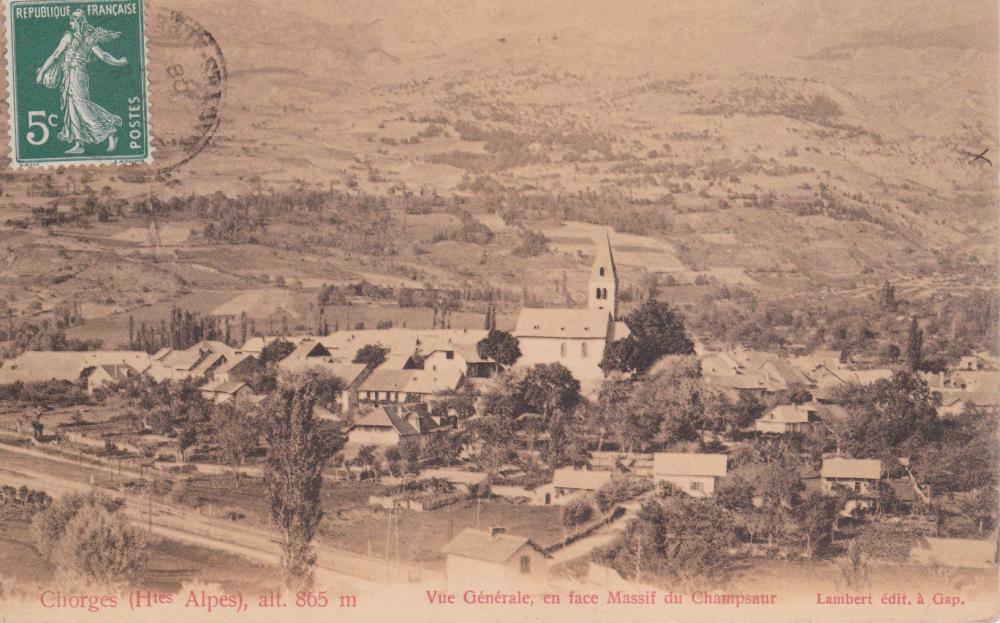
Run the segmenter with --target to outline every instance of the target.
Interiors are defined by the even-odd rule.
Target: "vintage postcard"
[[[995,1],[532,0],[2,0],[6,91],[0,117],[10,143],[0,159],[0,623],[150,621],[458,621],[964,622],[998,620],[1000,348],[998,165],[998,7]]]

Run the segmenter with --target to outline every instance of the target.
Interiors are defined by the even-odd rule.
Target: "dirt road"
[[[193,511],[166,504],[162,499],[151,499],[110,490],[113,495],[126,499],[125,514],[132,523],[167,538],[188,542],[275,565],[280,562],[280,549],[276,535],[250,526],[203,516]],[[326,585],[336,585],[339,589],[354,590],[367,588],[388,582],[432,582],[441,580],[435,573],[418,567],[390,564],[326,546],[316,546],[317,557],[317,580]],[[16,448],[0,447],[0,483],[46,491],[55,498],[68,493],[84,493],[93,489],[85,470],[81,470],[79,479],[66,478],[64,470],[54,473],[40,466],[36,456],[31,468],[18,465],[19,454]]]

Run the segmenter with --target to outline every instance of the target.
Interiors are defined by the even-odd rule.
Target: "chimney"
[[[505,533],[505,528],[496,526],[490,528],[490,537],[496,537],[500,535]]]

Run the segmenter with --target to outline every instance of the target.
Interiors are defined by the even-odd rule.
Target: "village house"
[[[819,419],[819,413],[814,405],[806,404],[788,404],[776,406],[755,421],[755,430],[760,433],[772,434],[807,433]]]
[[[598,252],[591,273],[588,288],[588,305],[587,309],[547,308],[543,309],[525,308],[520,311],[514,332],[518,340],[522,355],[516,364],[523,366],[548,363],[559,363],[566,367],[581,384],[591,388],[604,377],[599,365],[608,342],[626,337],[629,333],[626,324],[618,320],[618,278],[609,237],[605,236],[605,240],[598,245]]]
[[[397,445],[402,439],[445,432],[452,429],[450,422],[442,419],[436,419],[429,415],[424,405],[388,405],[381,405],[358,419],[347,429],[348,443],[356,445],[371,445],[388,447]]]
[[[357,390],[372,370],[366,365],[334,357],[329,349],[320,342],[311,339],[302,341],[293,352],[278,362],[277,366],[283,375],[294,374],[301,374],[313,371],[321,373],[329,377],[340,379],[344,386],[337,401],[341,413],[347,413],[357,405]]]
[[[446,558],[446,577],[450,587],[458,589],[466,589],[470,580],[474,580],[476,586],[487,590],[496,589],[506,590],[538,587],[547,581],[547,556],[542,549],[527,537],[506,534],[502,528],[492,528],[488,531],[466,528],[441,549]]]
[[[101,364],[85,370],[81,373],[85,376],[87,385],[87,393],[92,395],[99,389],[122,382],[130,378],[138,377],[141,373],[136,370],[126,363],[118,363],[116,364]]]
[[[613,479],[613,472],[602,470],[593,470],[577,469],[569,467],[554,469],[552,485],[557,497],[596,491]]]
[[[210,381],[198,389],[204,399],[209,400],[217,404],[229,403],[240,404],[253,401],[254,394],[251,387],[247,383],[240,381],[229,381],[220,379]]]
[[[456,487],[456,489],[463,491],[468,491],[473,488],[485,486],[489,481],[489,474],[485,472],[468,471],[452,468],[429,468],[421,471],[419,475],[419,479],[438,479],[443,480]]]
[[[425,401],[437,392],[457,389],[464,379],[464,375],[455,368],[447,368],[439,371],[423,369],[384,369],[380,366],[371,372],[357,387],[357,398],[360,403],[408,403]]]
[[[460,344],[449,347],[435,349],[422,358],[420,369],[434,371],[442,371],[452,369],[456,370],[467,378],[488,378],[497,372],[497,362],[479,356],[476,345]]]
[[[793,364],[781,357],[764,352],[736,349],[731,351],[705,352],[700,357],[702,372],[708,383],[713,387],[723,392],[732,399],[738,398],[739,394],[744,392],[762,396],[792,389],[813,390],[817,385],[816,381]]]
[[[27,351],[5,362],[0,367],[0,384],[44,382],[55,380],[78,382],[82,380],[81,375],[86,371],[90,375],[95,367],[106,365],[111,366],[126,365],[138,373],[146,371],[151,366],[150,357],[147,353],[139,351]],[[95,383],[104,375],[99,374]],[[116,374],[108,372],[109,376]]]
[[[881,462],[876,459],[852,459],[836,457],[823,459],[820,475],[823,492],[829,494],[846,493],[848,500],[842,513],[848,516],[855,508],[864,509],[873,507],[874,503],[880,492],[881,470]]]
[[[312,367],[318,366],[340,360],[340,358],[335,358],[331,350],[318,340],[307,339],[300,342],[291,353],[279,361],[277,365],[283,372],[300,372]]]
[[[163,348],[153,355],[149,373],[151,377],[158,381],[171,380],[181,380],[200,377],[210,378],[215,369],[236,358],[236,351],[224,343],[219,341],[204,340],[184,349]]]
[[[727,475],[727,456],[723,454],[695,453],[654,453],[653,458],[653,482],[668,482],[676,488],[694,497],[710,497],[718,486],[720,479]]]
[[[263,369],[264,365],[256,356],[245,353],[234,353],[233,358],[214,369],[212,376],[213,380],[249,382],[254,375]]]

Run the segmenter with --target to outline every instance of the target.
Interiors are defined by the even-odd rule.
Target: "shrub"
[[[71,582],[76,582],[103,587],[129,587],[135,582],[145,563],[145,540],[139,531],[129,526],[122,513],[109,511],[99,504],[87,504],[65,525],[65,530],[54,551],[54,559],[61,575]]]
[[[592,501],[585,497],[579,497],[565,503],[561,510],[561,520],[563,525],[568,528],[580,525],[590,520],[594,513],[594,506]]]
[[[43,556],[51,559],[55,548],[62,537],[68,524],[79,512],[85,506],[99,506],[110,512],[117,512],[124,504],[124,500],[120,498],[112,498],[100,493],[93,492],[86,495],[76,494],[67,495],[35,516],[32,523],[32,527],[36,547]]]
[[[548,252],[548,238],[539,232],[524,230],[521,236],[520,244],[513,249],[512,253],[517,256],[524,257],[533,257],[541,255]]]

